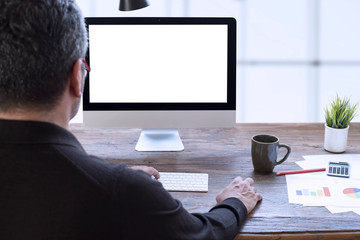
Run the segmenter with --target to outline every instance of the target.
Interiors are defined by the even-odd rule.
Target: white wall
[[[155,17],[176,16],[228,16],[237,18],[238,30],[238,37],[237,56],[238,60],[237,81],[237,122],[324,122],[323,109],[336,94],[349,97],[355,102],[360,101],[360,29],[358,25],[360,21],[360,0],[202,0],[150,0],[151,6],[145,9],[129,12],[122,12],[118,11],[119,0],[77,0],[85,16],[151,16]],[[82,122],[81,110],[75,121]],[[360,122],[360,114],[353,121]]]

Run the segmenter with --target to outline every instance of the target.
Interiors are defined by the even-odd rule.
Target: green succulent
[[[331,102],[331,104],[329,108],[325,108],[325,114],[326,124],[328,127],[341,129],[342,128],[347,128],[352,119],[356,116],[356,111],[359,104],[359,103],[354,104],[352,105],[350,101],[350,98],[344,97],[346,98],[342,99],[337,95],[335,99]]]

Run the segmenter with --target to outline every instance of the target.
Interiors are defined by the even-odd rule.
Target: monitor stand
[[[142,129],[139,139],[135,148],[136,151],[183,151],[184,147],[180,137],[177,129]]]

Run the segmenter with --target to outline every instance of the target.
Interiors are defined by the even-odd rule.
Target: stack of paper
[[[318,155],[304,156],[304,161],[297,162],[298,165],[304,169],[327,168],[329,162],[348,162],[350,165],[350,178],[331,177],[326,175],[326,172],[306,173],[302,174],[286,175],[289,201],[291,203],[302,204],[305,206],[325,206],[330,212],[335,213],[353,211],[360,215],[360,154],[336,154],[332,155]]]

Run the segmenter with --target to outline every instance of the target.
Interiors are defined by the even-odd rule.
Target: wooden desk
[[[116,163],[124,162],[130,165],[146,165],[153,166],[160,171],[201,172],[209,173],[209,193],[171,193],[174,197],[182,201],[185,208],[192,212],[207,212],[215,203],[215,196],[234,178],[239,175],[244,178],[251,177],[255,180],[256,187],[263,196],[263,200],[250,215],[236,239],[360,239],[360,216],[352,212],[336,214],[332,214],[324,207],[306,207],[288,203],[286,181],[284,176],[275,176],[275,174],[262,175],[253,172],[250,153],[250,140],[253,135],[264,133],[276,135],[280,138],[280,142],[288,144],[292,147],[292,152],[288,160],[284,163],[275,167],[275,171],[283,171],[301,169],[293,162],[301,160],[303,155],[324,154],[330,154],[323,150],[323,144],[324,124],[238,124],[234,129],[179,129],[186,150],[182,152],[138,152],[134,150],[136,142],[140,133],[140,129],[88,129],[78,125],[71,125],[72,131],[78,138],[89,154],[94,154],[108,161]],[[360,123],[355,123],[350,126],[347,153],[360,154]]]

